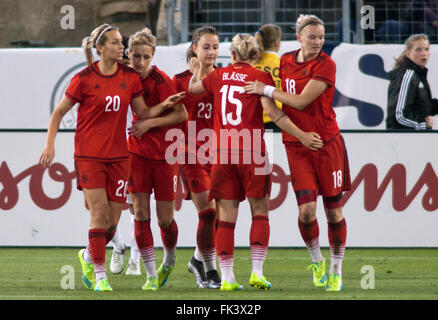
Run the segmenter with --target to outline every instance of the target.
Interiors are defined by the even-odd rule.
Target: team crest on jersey
[[[125,81],[122,81],[120,84],[121,89],[126,90],[128,86],[127,85]]]
[[[302,77],[306,76],[308,70],[307,69],[308,68],[303,69],[301,72],[301,76],[304,76]]]

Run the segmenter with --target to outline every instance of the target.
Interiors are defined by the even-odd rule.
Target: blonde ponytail
[[[92,51],[92,48],[97,48],[97,45],[104,45],[107,39],[105,35],[106,32],[113,30],[117,30],[117,29],[107,24],[104,24],[96,28],[91,32],[90,36],[85,37],[82,41],[82,48],[84,49],[84,53],[86,58],[87,64],[90,65],[93,63],[94,59]],[[101,53],[97,50],[97,53],[99,54]]]

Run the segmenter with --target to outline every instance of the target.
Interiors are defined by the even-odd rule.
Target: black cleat
[[[207,287],[211,289],[220,289],[221,285],[221,279],[217,271],[218,270],[212,270],[207,272]]]
[[[207,288],[207,280],[204,269],[203,262],[196,260],[195,257],[192,257],[188,264],[188,271],[195,275],[196,281],[196,285],[200,288]]]

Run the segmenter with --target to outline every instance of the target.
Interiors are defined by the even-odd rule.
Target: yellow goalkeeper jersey
[[[281,80],[279,77],[279,73],[280,59],[276,53],[272,51],[265,51],[262,55],[261,59],[256,63],[253,66],[256,68],[264,71],[270,73],[274,81],[275,85],[277,89],[281,90]],[[264,123],[273,122],[267,115],[264,111],[263,116]],[[282,107],[281,102],[275,100],[276,106],[281,109]]]

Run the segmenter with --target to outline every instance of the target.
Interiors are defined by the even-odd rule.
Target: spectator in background
[[[413,8],[415,24],[414,32],[419,33],[424,33],[428,35],[431,40],[437,40],[438,20],[438,1],[434,0],[413,0]]]
[[[256,68],[271,74],[277,89],[281,90],[281,80],[279,77],[279,72],[280,60],[277,54],[280,48],[282,32],[280,27],[272,24],[265,24],[256,32],[255,36],[259,49],[259,53],[258,60],[252,65]],[[263,121],[266,129],[275,129],[280,130],[264,112],[263,115]],[[276,106],[281,110],[281,102],[275,101]]]
[[[427,65],[430,54],[430,45],[427,35],[423,34],[413,34],[406,41],[405,49],[395,62],[394,69],[389,73],[390,81],[388,89],[388,109],[386,123],[387,129],[404,129],[419,130],[432,129],[433,125],[433,115],[438,114],[438,103],[437,99],[432,99],[431,91],[427,79]]]

